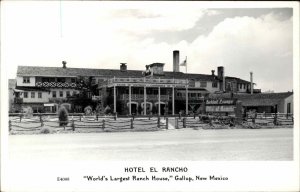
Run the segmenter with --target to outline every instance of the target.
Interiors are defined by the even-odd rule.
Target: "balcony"
[[[110,84],[118,83],[122,84],[126,83],[137,84],[141,86],[144,86],[144,84],[149,85],[154,84],[158,86],[161,85],[171,85],[184,86],[188,84],[189,82],[188,80],[184,79],[161,79],[137,78],[110,78],[107,83]]]
[[[36,85],[36,87],[51,88],[77,88],[78,86],[79,85],[75,83],[61,82],[37,82]]]
[[[140,101],[144,100],[144,95],[142,94],[132,94],[131,96],[131,100],[142,100]],[[158,101],[158,95],[146,95],[146,99],[149,101],[150,100]],[[124,94],[120,96],[120,100],[129,100],[129,94]],[[160,100],[169,100],[169,95],[161,95],[160,98]]]
[[[14,103],[17,104],[22,104],[23,102],[23,98],[14,98]]]

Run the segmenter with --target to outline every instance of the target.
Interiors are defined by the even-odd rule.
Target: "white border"
[[[84,191],[121,191],[176,191],[209,191],[211,190],[218,191],[299,191],[299,107],[299,24],[299,2],[201,2],[205,8],[268,8],[293,7],[293,51],[294,55],[293,60],[294,114],[295,114],[294,143],[294,160],[281,162],[276,161],[256,162],[247,161],[217,162],[189,162],[185,161],[175,162],[157,162],[153,161],[149,162],[105,162],[103,165],[98,162],[92,162],[87,165],[85,162],[53,162],[45,171],[44,163],[30,162],[24,162],[25,165],[37,168],[33,170],[22,167],[14,167],[12,163],[8,164],[8,136],[7,110],[8,108],[8,83],[5,71],[10,67],[1,65],[1,187],[3,191],[7,191],[8,184],[14,184],[15,189],[19,186],[20,191]],[[165,165],[187,166],[193,172],[224,174],[233,180],[228,183],[214,183],[199,185],[184,185],[176,183],[167,185],[163,184],[157,185],[148,184],[137,185],[136,183],[115,185],[86,184],[81,180],[80,176],[90,173],[98,173],[102,171],[109,173],[120,173],[124,166],[131,166],[129,165],[146,167],[155,166],[159,167]],[[132,7],[139,7],[150,6],[159,7],[160,3],[167,4],[171,2],[107,2],[104,6],[121,8]],[[63,184],[59,185],[55,182],[51,181],[52,176],[56,177],[60,173],[67,173],[72,175],[76,178],[72,186]],[[20,169],[17,176],[10,169],[12,165],[15,170]],[[28,183],[28,179],[34,179],[35,186]],[[6,179],[13,174],[16,181]],[[23,188],[22,182],[28,189]],[[29,175],[32,171],[36,175]],[[181,2],[172,2],[173,5]]]

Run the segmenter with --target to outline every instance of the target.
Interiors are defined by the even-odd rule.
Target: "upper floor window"
[[[243,87],[243,84],[240,84],[240,89],[244,88]]]
[[[62,97],[63,97],[63,91],[59,91],[59,96]]]
[[[42,92],[38,92],[38,98],[42,98]]]
[[[31,92],[31,98],[35,98],[35,92]]]
[[[66,96],[69,97],[70,97],[70,91],[66,91]]]
[[[212,87],[214,87],[214,88],[218,87],[218,82],[214,81],[213,83],[212,81]]]
[[[23,77],[23,83],[30,83],[30,77]]]
[[[200,87],[207,87],[207,82],[205,81],[201,81],[200,83]]]
[[[64,78],[57,78],[57,82],[65,83],[66,79]]]
[[[24,98],[28,98],[28,92],[24,92]]]
[[[55,98],[56,98],[56,91],[52,91],[52,97]]]
[[[246,89],[246,84],[242,84],[244,85],[244,89]]]

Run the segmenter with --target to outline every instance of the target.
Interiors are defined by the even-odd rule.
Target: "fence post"
[[[194,120],[196,118],[196,114],[194,112],[193,116],[194,114]]]
[[[40,113],[39,118],[40,116],[40,122],[42,122],[42,115]]]
[[[105,119],[103,119],[102,122],[102,128],[104,131],[105,127]]]
[[[80,122],[81,120],[81,114],[79,116],[80,118]]]
[[[276,112],[274,116],[274,122],[273,120],[274,125],[278,125],[277,114]]]
[[[168,129],[168,118],[166,118],[166,129]]]
[[[12,129],[11,119],[10,121],[9,119],[9,131],[13,130]]]
[[[41,126],[42,128],[44,125],[44,123],[42,118],[40,118]]]
[[[73,118],[72,121],[72,130],[75,131],[75,124]]]
[[[160,128],[160,117],[158,117],[157,122],[157,127]]]
[[[130,128],[133,129],[133,119],[130,119]]]
[[[286,117],[287,120],[289,115],[289,114],[287,112]]]
[[[96,115],[96,119],[98,122],[99,117],[97,113]]]
[[[22,119],[22,113],[20,116],[20,123]]]
[[[186,128],[186,117],[184,117],[183,120],[183,128]]]

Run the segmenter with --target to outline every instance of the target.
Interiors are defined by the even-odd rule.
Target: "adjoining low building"
[[[213,99],[218,100],[240,100],[243,107],[246,112],[249,111],[254,110],[259,113],[293,113],[293,92],[283,92],[281,93],[269,93],[247,94],[235,94],[231,93],[215,94],[210,94],[209,98],[213,100]]]

